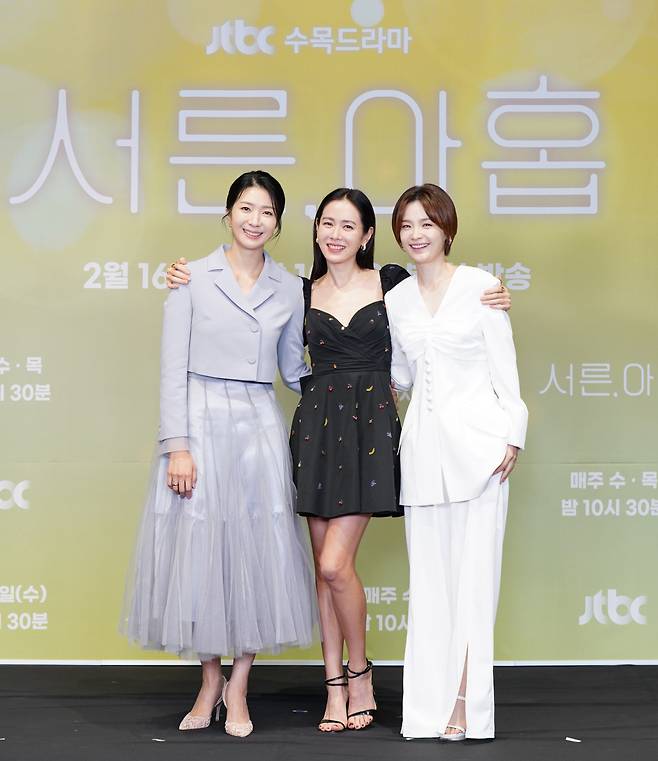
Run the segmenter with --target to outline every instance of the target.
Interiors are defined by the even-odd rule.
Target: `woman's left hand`
[[[512,445],[507,445],[506,455],[501,463],[492,475],[501,472],[502,474],[499,482],[502,483],[508,478],[515,466],[517,460],[519,448]]]
[[[512,303],[510,294],[508,290],[503,284],[501,279],[499,286],[495,286],[486,290],[480,298],[481,303],[485,306],[500,310],[509,311]]]

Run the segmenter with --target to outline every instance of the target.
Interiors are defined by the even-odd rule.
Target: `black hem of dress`
[[[304,512],[297,512],[297,515],[301,517],[307,517],[322,518],[328,520],[339,517],[343,517],[351,515],[362,515],[369,516],[373,518],[383,518],[390,517],[395,518],[404,517],[404,511],[400,512],[378,512],[372,513],[357,511],[358,512],[352,511],[350,512],[338,513],[331,515],[326,515],[318,513]]]

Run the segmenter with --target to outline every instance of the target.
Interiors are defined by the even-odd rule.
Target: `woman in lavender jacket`
[[[278,232],[285,199],[281,185],[266,172],[256,171],[239,176],[228,192],[226,217],[232,232],[232,243],[189,265],[194,276],[189,287],[171,291],[164,309],[160,395],[160,455],[153,472],[128,589],[122,630],[144,647],[200,657],[202,664],[202,686],[194,706],[179,725],[182,730],[207,728],[214,707],[227,706],[226,732],[242,737],[253,731],[246,702],[248,674],[256,652],[277,652],[288,646],[308,646],[312,641],[316,607],[312,567],[295,509],[287,431],[272,386],[277,366],[286,385],[300,392],[299,378],[309,372],[304,360],[302,328],[304,306],[301,281],[278,266],[263,249],[267,241]],[[234,656],[230,684],[222,677],[220,656]]]

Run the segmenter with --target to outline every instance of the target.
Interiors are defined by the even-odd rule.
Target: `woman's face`
[[[273,236],[277,226],[277,219],[272,201],[267,191],[260,187],[252,186],[245,190],[234,204],[228,217],[229,223],[234,240],[241,248],[248,250],[262,250],[265,245]]]
[[[356,258],[359,248],[368,242],[373,233],[373,229],[364,230],[358,209],[346,198],[328,203],[324,208],[316,229],[316,240],[328,264],[339,264]]]
[[[446,236],[441,228],[431,220],[420,201],[414,201],[409,203],[404,211],[400,232],[400,237],[402,248],[415,263],[420,264],[431,262],[443,257]]]

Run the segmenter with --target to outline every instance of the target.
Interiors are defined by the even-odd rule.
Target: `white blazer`
[[[521,398],[511,326],[507,313],[480,305],[480,296],[483,290],[499,283],[495,278],[481,269],[460,265],[455,272],[437,312],[431,317],[421,296],[416,277],[409,277],[385,295],[392,340],[392,379],[398,388],[414,387],[401,435],[401,505],[428,505],[471,500],[482,494],[493,472],[504,458],[507,444],[524,447],[528,413]]]

